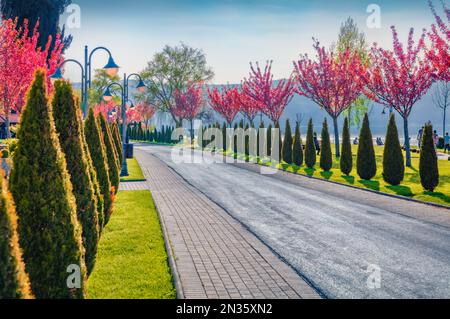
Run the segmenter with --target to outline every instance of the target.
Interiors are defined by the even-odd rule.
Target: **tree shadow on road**
[[[372,190],[379,191],[380,191],[380,182],[378,181],[374,181],[360,180],[359,183],[363,185],[365,187]]]

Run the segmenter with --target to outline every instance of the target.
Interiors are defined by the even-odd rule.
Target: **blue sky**
[[[377,42],[386,47],[391,47],[391,35],[389,26],[397,25],[401,36],[405,38],[410,27],[415,27],[418,33],[422,28],[428,28],[434,20],[425,0],[352,0],[348,1],[318,0],[199,0],[195,1],[181,0],[126,0],[119,1],[95,0],[72,0],[81,7],[81,28],[68,30],[74,35],[74,42],[66,54],[67,58],[82,58],[84,44],[94,47],[101,44],[110,48],[123,73],[138,72],[146,66],[146,62],[166,44],[173,45],[183,42],[191,46],[201,48],[207,56],[208,62],[217,74],[213,83],[237,83],[248,74],[250,61],[259,61],[274,60],[274,75],[279,78],[288,76],[292,69],[292,61],[302,53],[311,52],[312,37],[317,37],[324,45],[329,45],[337,39],[340,25],[349,16],[353,17],[370,42]],[[370,14],[366,12],[367,6],[373,2],[381,7],[381,29],[368,29],[366,21]],[[106,55],[98,54],[94,59],[94,67],[102,67],[106,61]],[[67,67],[67,74],[74,81],[79,81],[76,67]],[[62,22],[67,18],[63,15]]]

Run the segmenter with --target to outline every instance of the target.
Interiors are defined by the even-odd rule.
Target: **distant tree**
[[[89,90],[89,105],[94,105],[104,103],[103,96],[106,89],[110,83],[120,81],[120,76],[116,75],[112,76],[108,74],[106,70],[100,69],[95,70],[94,76],[92,80],[92,84]],[[120,105],[120,97],[116,97],[109,103],[112,108],[116,105]],[[117,88],[113,86],[110,90],[112,93],[116,93]]]
[[[286,124],[285,135],[283,143],[282,152],[282,160],[288,164],[292,164],[293,162],[293,140],[292,133],[289,120],[286,120]]]
[[[301,123],[297,122],[296,127],[294,139],[293,150],[293,163],[299,167],[303,165],[304,158],[303,153],[303,148],[300,129],[300,124]]]
[[[179,128],[181,125],[181,120],[172,112],[175,105],[174,98],[174,94],[177,90],[182,91],[191,83],[206,83],[214,77],[214,73],[207,63],[205,54],[201,50],[190,47],[182,43],[178,46],[173,47],[167,46],[160,52],[156,53],[143,72],[142,75],[149,89],[148,94],[154,97],[160,106],[161,110],[170,113]]]
[[[326,172],[330,171],[332,167],[333,163],[331,147],[331,144],[327,121],[325,118],[323,125],[321,136],[321,144],[320,163],[320,167]]]
[[[383,158],[383,177],[386,182],[394,186],[398,185],[403,181],[404,177],[405,169],[403,153],[400,143],[398,133],[395,117],[394,113],[392,113],[390,119],[386,136]]]
[[[449,66],[450,54],[450,10],[444,1],[441,1],[443,9],[446,15],[447,23],[439,16],[432,0],[428,0],[432,12],[435,17],[436,23],[431,26],[431,31],[428,35],[432,43],[427,53],[427,57],[433,65],[436,71],[436,75],[439,80],[446,82],[450,82],[450,70]]]
[[[208,88],[209,103],[212,109],[224,118],[230,129],[232,126],[232,124],[238,114],[240,110],[240,106],[239,93],[237,89],[238,88],[234,88],[225,86],[221,88],[216,88],[212,89]]]
[[[436,189],[439,184],[439,173],[438,160],[437,156],[434,142],[433,137],[433,129],[431,125],[426,125],[425,128],[422,142],[422,146],[420,158],[420,165],[419,169],[420,171],[421,183],[423,187],[426,191],[432,192]]]
[[[406,154],[406,166],[411,168],[411,154],[408,118],[412,111],[413,107],[427,92],[433,83],[435,76],[434,72],[435,70],[430,60],[423,56],[425,49],[425,34],[424,32],[416,46],[414,39],[414,29],[411,29],[408,38],[408,44],[405,48],[399,40],[395,27],[392,27],[394,51],[382,49],[375,44],[372,49],[370,55],[370,62],[368,72],[362,74],[365,83],[366,95],[373,100],[393,110],[395,110],[402,116],[404,124],[404,134]]]
[[[377,171],[377,167],[374,147],[373,144],[373,139],[370,127],[368,115],[366,114],[364,118],[363,123],[360,134],[359,141],[357,161],[357,172],[361,179],[366,180],[370,180],[376,176]]]
[[[353,168],[353,159],[351,142],[350,131],[349,122],[348,118],[345,118],[343,131],[342,146],[342,152],[340,160],[340,168],[342,173],[348,176],[351,172]]]
[[[272,61],[266,63],[264,70],[263,71],[257,62],[255,68],[251,63],[251,70],[249,78],[244,80],[244,84],[242,87],[242,92],[250,99],[254,100],[257,108],[260,108],[262,112],[270,118],[275,126],[279,125],[279,121],[286,107],[292,99],[295,91],[294,82],[290,77],[288,80],[279,80],[277,84],[274,81],[272,71]]]
[[[443,113],[443,132],[442,136],[445,136],[446,132],[446,121],[447,109],[450,105],[450,82],[440,82],[436,84],[435,91],[433,97],[433,99],[435,106],[441,109]]]
[[[315,165],[317,160],[316,149],[314,141],[314,131],[313,122],[311,118],[308,125],[308,126],[306,142],[305,155],[305,163],[308,168],[312,169]]]
[[[336,157],[339,158],[340,154],[338,119],[342,112],[355,102],[363,92],[364,83],[361,77],[366,68],[358,53],[350,50],[335,53],[333,50],[327,50],[316,41],[314,47],[317,56],[317,60],[312,60],[307,55],[303,55],[299,61],[293,64],[295,68],[294,73],[297,84],[297,93],[310,99],[327,112],[333,118],[335,141]]]

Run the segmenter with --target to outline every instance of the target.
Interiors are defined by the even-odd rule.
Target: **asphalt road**
[[[137,149],[149,152],[166,163],[192,185],[222,207],[231,215],[242,223],[311,283],[320,293],[329,298],[450,298],[450,210],[395,199],[286,173],[268,176],[260,174],[256,165],[208,164],[174,163],[169,147],[141,146]],[[197,153],[196,161],[200,159]]]

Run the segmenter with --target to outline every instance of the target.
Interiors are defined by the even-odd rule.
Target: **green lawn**
[[[128,168],[129,176],[125,177],[122,177],[121,180],[122,182],[133,181],[145,181],[145,178],[143,174],[140,166],[135,158],[131,159],[127,159]]]
[[[88,282],[88,297],[92,299],[173,299],[177,297],[173,282],[158,215],[150,191],[123,191],[118,193],[112,218],[104,231],[100,242],[98,255],[95,269]]]
[[[419,167],[419,154],[415,153],[412,154],[412,168],[406,168],[404,182],[398,186],[391,186],[384,182],[382,175],[382,163],[383,147],[375,146],[378,166],[377,176],[371,181],[362,181],[358,176],[356,170],[356,160],[357,146],[353,146],[354,162],[353,171],[349,177],[343,175],[340,170],[339,161],[334,160],[333,169],[329,172],[323,172],[319,166],[320,157],[317,158],[317,164],[315,169],[309,169],[304,166],[300,167],[293,165],[281,164],[276,167],[287,171],[340,183],[373,190],[391,194],[403,196],[423,201],[435,203],[447,206],[450,206],[450,161],[439,161],[440,182],[439,186],[434,193],[424,192],[420,182]],[[244,159],[240,155],[239,158]],[[334,146],[331,147],[334,151]],[[265,163],[269,165],[272,163]]]

